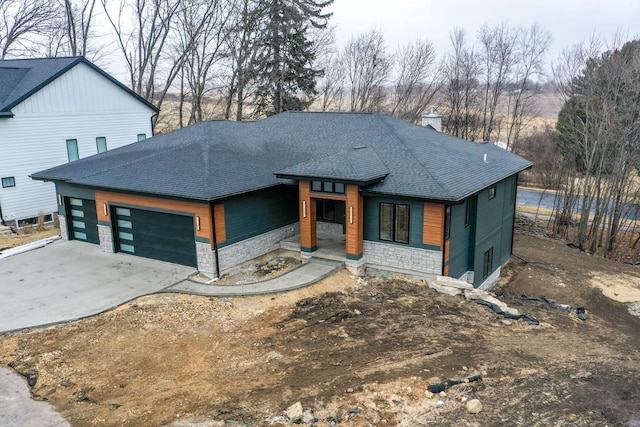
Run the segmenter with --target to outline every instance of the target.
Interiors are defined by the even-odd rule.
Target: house
[[[0,60],[0,169],[0,219],[3,225],[8,223],[32,222],[41,213],[50,221],[57,210],[54,184],[31,180],[28,176],[37,171],[113,149],[152,135],[151,117],[159,110],[89,61],[81,57],[65,58]]]
[[[106,252],[123,252],[187,265],[218,275],[237,265],[280,247],[280,241],[299,235],[298,247],[304,257],[312,257],[323,249],[319,235],[329,232],[343,236],[342,258],[349,269],[361,273],[366,265],[397,271],[434,275],[445,274],[486,288],[496,280],[512,249],[517,174],[531,166],[530,162],[491,144],[476,144],[436,131],[432,126],[418,126],[375,113],[334,113],[288,112],[254,122],[208,121],[32,175],[34,179],[56,183],[63,238],[77,238],[101,245]]]

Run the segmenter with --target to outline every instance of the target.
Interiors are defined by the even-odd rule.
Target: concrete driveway
[[[4,332],[59,323],[93,315],[117,306],[137,297],[162,290],[185,279],[188,275],[194,272],[194,268],[152,260],[120,253],[110,254],[102,252],[100,246],[76,241],[57,241],[45,247],[0,260],[0,332]]]

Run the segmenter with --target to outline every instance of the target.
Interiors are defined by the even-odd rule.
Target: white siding
[[[35,217],[41,209],[45,213],[57,212],[57,203],[53,184],[31,180],[30,174],[68,162],[66,139],[77,139],[80,159],[97,154],[96,137],[106,137],[108,150],[138,141],[137,134],[144,133],[149,137],[152,133],[151,122],[152,110],[82,62],[11,110],[16,117],[9,119],[0,119],[0,177],[15,176],[16,186],[12,188],[0,188],[0,205],[5,219]]]

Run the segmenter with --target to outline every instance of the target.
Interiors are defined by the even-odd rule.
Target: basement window
[[[380,212],[379,235],[380,241],[389,241],[401,243],[409,243],[409,229],[410,209],[409,205],[400,204],[380,203]]]
[[[144,133],[139,133],[141,134],[137,134],[137,139],[138,143],[140,141],[146,140],[146,134]]]
[[[493,247],[492,247],[484,253],[483,274],[483,280],[487,278],[492,273],[493,269]]]
[[[4,188],[15,187],[15,177],[11,176],[13,177],[3,177],[2,180],[2,187]]]
[[[102,153],[107,151],[107,144],[106,137],[97,137],[96,140],[97,151],[98,153]]]
[[[79,160],[79,155],[78,144],[76,139],[67,139],[66,142],[68,157],[69,162],[71,162]]]

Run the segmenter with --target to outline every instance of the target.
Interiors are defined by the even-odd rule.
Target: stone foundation
[[[207,273],[216,275],[216,270],[215,251],[211,249],[211,245],[207,243],[196,242],[197,262],[197,266],[198,270]]]
[[[280,241],[293,236],[299,233],[299,222],[294,223],[243,241],[219,248],[219,253],[220,271],[222,272],[231,268],[239,264],[280,248]]]
[[[498,267],[493,273],[478,286],[478,289],[485,290],[490,290],[496,285],[500,278],[501,268],[502,267]]]
[[[472,284],[473,284],[474,280],[474,271],[467,271],[461,276],[460,276],[458,280],[466,281],[467,283]]]
[[[115,252],[114,247],[113,240],[113,236],[111,227],[109,226],[98,224],[97,226],[99,235],[100,245],[103,251],[104,252],[113,253]]]
[[[442,252],[438,251],[374,242],[365,240],[363,243],[364,258],[368,264],[373,264],[379,266],[386,266],[405,270],[409,270],[429,274],[441,274],[442,268]]]
[[[67,224],[66,217],[62,215],[59,215],[58,219],[59,223],[61,238],[64,240],[69,240],[69,237]]]

